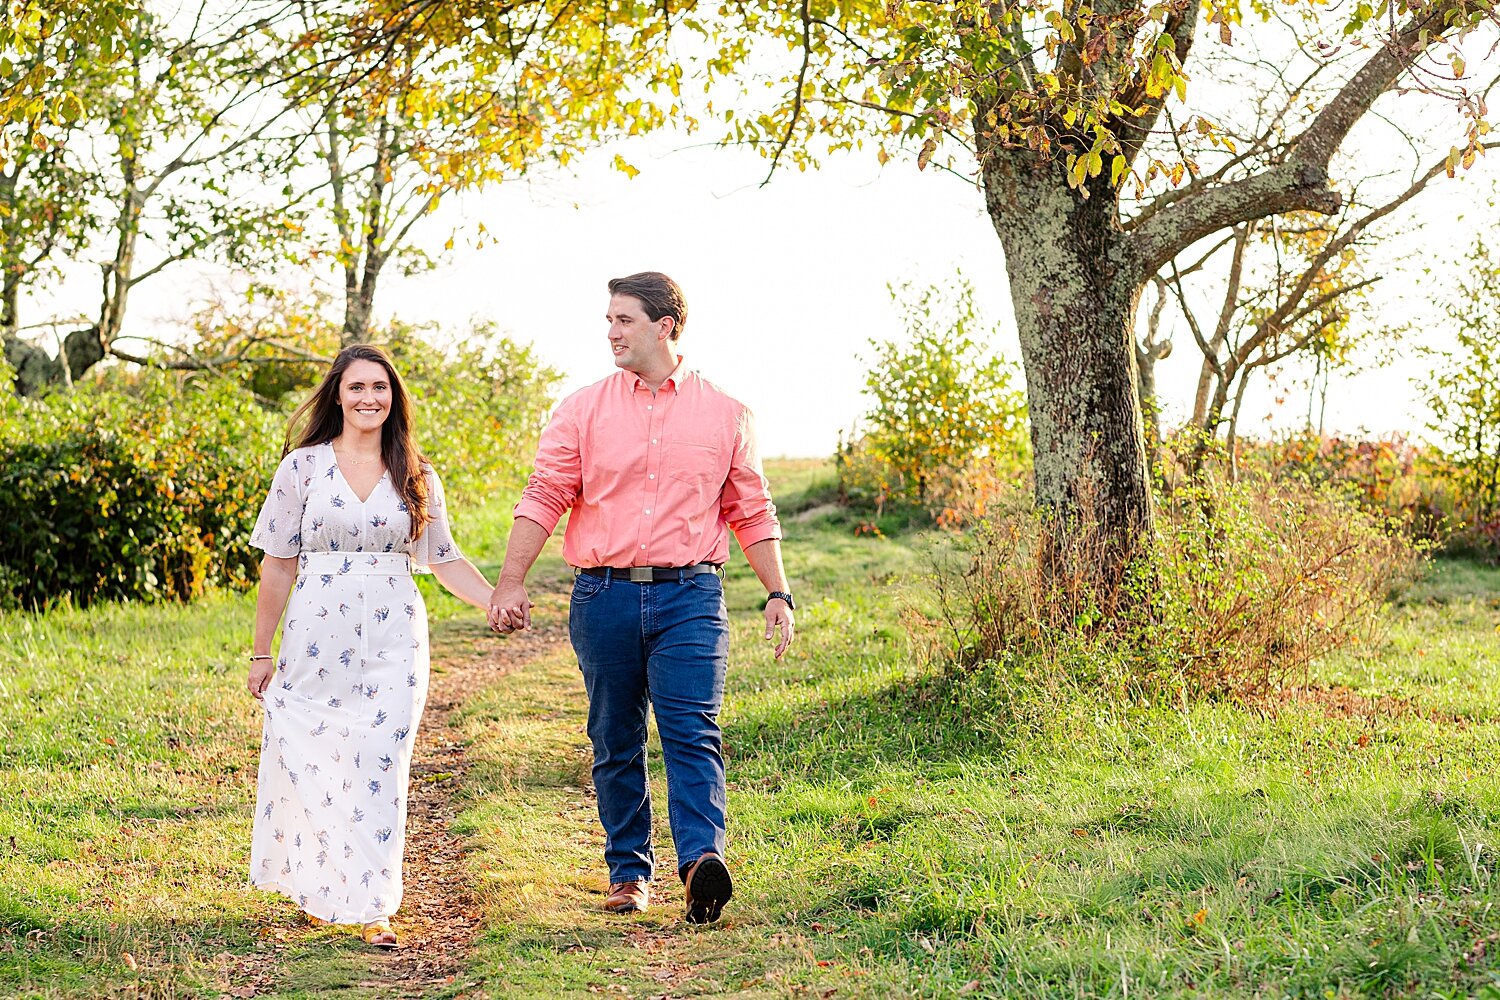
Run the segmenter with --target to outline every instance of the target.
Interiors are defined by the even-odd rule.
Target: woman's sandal
[[[383,949],[394,949],[397,945],[397,937],[388,920],[383,918],[364,923],[361,930],[361,936],[364,942],[372,946]]]

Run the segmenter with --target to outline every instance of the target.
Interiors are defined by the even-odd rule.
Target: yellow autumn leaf
[[[1126,158],[1120,154],[1113,157],[1111,169],[1111,186],[1117,186],[1127,166]]]
[[[613,167],[627,176],[632,179],[640,173],[639,169],[630,164],[622,155],[616,154],[613,159]]]

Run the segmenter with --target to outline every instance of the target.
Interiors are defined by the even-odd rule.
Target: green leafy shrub
[[[1443,541],[1461,517],[1461,493],[1454,480],[1452,462],[1437,448],[1420,446],[1399,433],[1368,439],[1321,435],[1303,431],[1263,441],[1240,440],[1237,445],[1237,464],[1247,475],[1325,487],[1373,515],[1393,519],[1409,536],[1424,542]]]
[[[476,324],[452,351],[441,351],[416,335],[414,329],[396,330],[386,344],[409,387],[415,403],[415,430],[419,445],[441,473],[450,499],[462,504],[479,504],[495,496],[518,496],[532,465],[538,440],[554,402],[555,391],[562,373],[542,363],[532,347],[514,343],[488,324]]]
[[[397,318],[372,331],[370,342],[389,350],[413,397],[415,430],[419,446],[441,472],[449,497],[460,503],[479,503],[491,496],[518,493],[529,470],[538,438],[552,405],[561,373],[542,363],[533,349],[504,337],[492,323],[478,321],[454,338],[434,326],[410,324]],[[316,294],[301,297],[281,290],[256,288],[244,302],[212,305],[194,317],[194,351],[201,355],[238,358],[217,366],[217,370],[269,405],[289,413],[319,382],[330,360],[340,351],[337,325],[326,315],[328,301]]]
[[[34,608],[64,594],[81,604],[113,598],[193,598],[209,585],[245,586],[255,579],[256,558],[246,543],[279,453],[281,417],[261,410],[244,393],[221,381],[193,383],[149,371],[130,378],[117,373],[69,392],[8,406],[0,431],[0,516],[9,527],[0,537],[0,602]]]
[[[1421,553],[1407,537],[1328,487],[1260,478],[1235,484],[1207,480],[1161,499],[1156,546],[1132,567],[1125,600],[1100,592],[1086,571],[1059,575],[1056,566],[1091,566],[1089,552],[1056,553],[1047,522],[1019,490],[964,537],[936,574],[942,618],[927,625],[945,629],[964,663],[1028,662],[1037,683],[1103,686],[1125,695],[1257,695],[1299,681],[1308,662],[1337,649],[1369,643],[1390,590],[1412,577]],[[1065,537],[1086,539],[1097,532],[1068,532]]]
[[[34,607],[64,595],[81,604],[108,599],[192,599],[208,586],[247,587],[257,579],[260,553],[249,546],[249,537],[282,451],[288,412],[304,394],[308,372],[299,366],[273,378],[265,364],[245,365],[232,377],[110,370],[81,384],[72,392],[25,400],[0,391],[0,524],[0,605]],[[538,362],[533,351],[481,326],[451,352],[439,350],[408,327],[392,325],[387,342],[413,394],[418,442],[441,472],[452,504],[478,503],[493,495],[519,495],[560,374]],[[287,387],[278,409],[262,405],[270,385]]]
[[[850,503],[882,510],[889,503],[928,511],[941,521],[959,521],[982,514],[987,500],[1004,485],[1027,475],[1029,456],[1024,393],[1017,389],[1013,366],[986,354],[976,338],[980,321],[970,284],[960,281],[952,288],[929,288],[915,294],[910,288],[892,290],[909,334],[904,341],[871,342],[876,352],[866,376],[866,391],[873,405],[864,418],[865,432],[841,441],[836,456],[841,495]]]

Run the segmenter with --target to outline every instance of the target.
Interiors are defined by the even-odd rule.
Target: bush
[[[418,444],[440,472],[451,501],[476,505],[496,496],[518,498],[530,470],[538,440],[554,402],[554,392],[563,375],[540,361],[532,347],[514,343],[488,324],[476,324],[456,349],[446,354],[415,335],[413,329],[394,329],[387,346],[413,395]]]
[[[210,585],[245,589],[257,579],[261,554],[249,546],[249,537],[282,450],[288,412],[306,392],[300,367],[280,381],[265,374],[272,366],[252,364],[231,378],[110,370],[69,392],[24,401],[0,391],[0,524],[0,606],[36,607],[64,595],[83,605],[102,599],[192,599]],[[493,495],[519,495],[560,374],[538,362],[533,352],[481,327],[453,352],[442,353],[408,327],[392,326],[387,342],[413,393],[418,442],[442,473],[451,503],[477,503]],[[258,393],[270,385],[291,386],[279,410],[260,405]],[[238,376],[258,374],[252,384]]]
[[[1500,322],[1494,306],[1500,291],[1500,264],[1482,240],[1476,242],[1456,269],[1462,278],[1446,310],[1452,349],[1423,346],[1422,351],[1434,364],[1434,371],[1419,383],[1434,417],[1427,427],[1446,443],[1451,476],[1469,520],[1483,526],[1500,521],[1500,335]]]
[[[504,337],[491,322],[474,323],[446,350],[434,342],[447,339],[435,326],[418,326],[394,318],[371,332],[370,342],[389,350],[413,397],[417,443],[442,474],[445,488],[460,504],[480,502],[496,494],[520,493],[562,374],[540,362],[534,350]],[[256,288],[245,303],[213,304],[194,318],[195,352],[245,358],[219,365],[217,369],[259,399],[289,414],[321,379],[329,361],[340,351],[337,327],[326,317],[327,300],[319,297],[301,298],[287,292]]]
[[[1409,536],[1424,542],[1441,541],[1457,523],[1460,505],[1454,485],[1452,465],[1439,449],[1418,446],[1399,433],[1372,439],[1324,436],[1305,431],[1262,442],[1241,440],[1238,444],[1237,465],[1249,475],[1326,487],[1373,515],[1393,519]]]
[[[195,384],[150,371],[131,378],[115,373],[70,392],[10,406],[0,430],[0,515],[9,529],[0,535],[0,604],[36,607],[64,594],[81,604],[113,598],[193,598],[209,585],[244,587],[255,579],[257,559],[247,540],[279,454],[281,418],[258,408],[246,395],[222,381]]]
[[[1014,368],[997,358],[987,356],[973,338],[980,323],[971,286],[961,281],[952,289],[894,290],[909,335],[906,341],[871,342],[877,352],[866,376],[866,391],[874,403],[864,418],[867,431],[840,443],[836,457],[841,494],[848,503],[874,507],[878,515],[889,502],[935,514],[939,521],[960,521],[982,513],[987,499],[1003,485],[1024,476],[1030,463],[1023,393],[1014,387]]]
[[[1123,602],[1101,593],[1085,570],[1063,575],[1043,571],[1043,565],[1084,567],[1098,563],[1086,552],[1050,553],[1048,526],[1019,492],[961,541],[959,562],[940,565],[937,580],[943,619],[964,662],[1014,661],[1018,654],[1033,665],[1039,681],[1049,684],[1065,681],[1148,695],[1256,694],[1300,681],[1307,663],[1336,649],[1368,643],[1378,625],[1378,612],[1394,587],[1411,578],[1420,556],[1410,541],[1329,488],[1260,479],[1233,485],[1215,481],[1181,489],[1161,504],[1156,545],[1133,566]]]

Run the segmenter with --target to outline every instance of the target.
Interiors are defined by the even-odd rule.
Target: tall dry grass
[[[1184,486],[1162,501],[1152,544],[1130,567],[1123,587],[1106,587],[1097,569],[1107,563],[1101,531],[1058,531],[1019,490],[990,507],[990,513],[939,561],[934,578],[942,614],[931,625],[948,638],[961,663],[1001,660],[1022,661],[1040,682],[1100,684],[1150,695],[1253,695],[1298,684],[1309,663],[1336,650],[1370,644],[1380,627],[1379,611],[1393,593],[1412,579],[1424,550],[1386,522],[1329,489],[1293,481],[1259,479],[1232,484],[1215,480]]]

